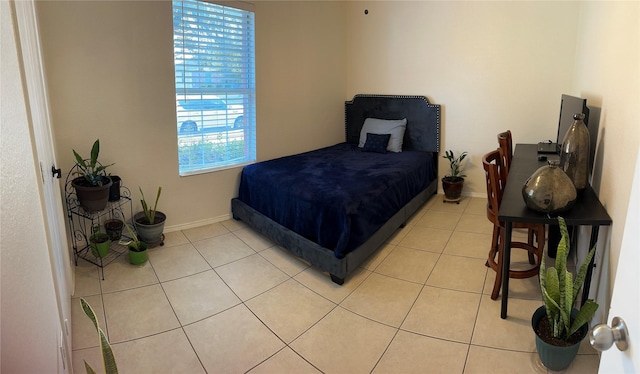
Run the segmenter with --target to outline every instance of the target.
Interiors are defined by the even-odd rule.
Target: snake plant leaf
[[[80,298],[81,307],[86,315],[90,318],[93,323],[96,330],[99,334],[100,338],[100,342],[101,352],[104,368],[106,374],[117,374],[118,371],[114,356],[109,342],[101,328],[100,328],[94,311],[84,298]],[[85,369],[88,365],[91,371],[87,370],[88,374],[94,371],[85,361]]]
[[[89,374],[96,374],[96,373],[92,367],[84,360],[85,368],[86,373]]]
[[[579,269],[576,277],[574,281],[573,296],[573,302],[577,301],[577,296],[581,286],[585,279],[589,264],[594,256],[596,248],[595,245],[589,252],[586,257],[583,263]]]
[[[573,305],[572,297],[570,297],[573,293],[573,275],[569,271],[565,271],[564,277],[565,279],[564,284],[565,290],[561,294],[561,302],[562,302],[560,311],[563,325],[563,331],[568,338],[569,334],[568,334],[571,322],[571,313]],[[560,335],[555,337],[561,337]]]
[[[578,315],[576,317],[573,321],[569,330],[566,336],[570,336],[574,333],[579,330],[581,326],[588,322],[593,316],[599,306],[594,300],[588,299],[579,311]]]
[[[554,302],[554,304],[559,306],[561,302],[558,273],[555,268],[548,268],[545,277],[546,281],[546,290],[549,296]]]

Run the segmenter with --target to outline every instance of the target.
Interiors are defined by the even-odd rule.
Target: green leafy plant
[[[79,170],[72,174],[81,176],[92,186],[102,186],[103,178],[106,174],[105,169],[114,164],[106,165],[99,165],[98,158],[100,149],[99,138],[94,143],[91,150],[91,155],[88,162],[74,150],[73,151]]]
[[[142,189],[139,187],[140,192],[142,197],[141,202],[143,209],[145,217],[150,225],[155,223],[155,216],[158,202],[161,192],[162,188],[163,187],[159,186],[157,192],[155,203],[153,209],[149,209],[149,207],[144,196]]]
[[[554,337],[565,340],[591,319],[599,306],[595,301],[590,299],[586,301],[575,318],[571,320],[571,312],[576,301],[579,291],[582,286],[586,276],[588,265],[595,254],[595,247],[590,250],[574,280],[572,273],[568,271],[566,266],[569,249],[569,238],[565,220],[561,217],[557,217],[562,235],[558,245],[555,263],[555,267],[546,268],[543,260],[540,268],[540,283],[545,309]]]
[[[448,176],[455,180],[455,179],[467,177],[463,173],[463,169],[461,165],[462,161],[466,158],[468,152],[463,152],[456,158],[452,150],[447,150],[442,157],[448,160],[450,164],[450,173]]]
[[[128,243],[127,242],[127,247],[132,250],[136,252],[141,252],[147,249],[148,247],[146,243],[142,241],[141,242],[135,232],[129,224],[125,223],[125,225],[132,240]]]
[[[81,306],[84,312],[92,321],[99,335],[100,341],[100,347],[104,370],[105,373],[110,374],[117,374],[118,372],[117,366],[115,360],[110,344],[103,331],[99,326],[95,313],[91,306],[86,301],[84,298],[80,298]],[[85,369],[88,374],[95,374],[94,369],[84,360]]]

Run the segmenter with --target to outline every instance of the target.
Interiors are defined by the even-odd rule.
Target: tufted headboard
[[[433,152],[437,154],[439,150],[440,138],[440,105],[431,104],[425,96],[379,95],[372,95],[358,94],[350,101],[345,101],[345,130],[347,143],[358,144],[361,130],[366,118],[391,119],[400,119],[407,118],[407,126],[404,137],[403,149]]]

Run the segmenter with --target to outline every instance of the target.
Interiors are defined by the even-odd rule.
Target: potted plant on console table
[[[536,346],[538,354],[544,366],[555,371],[563,370],[568,367],[576,356],[582,339],[587,335],[589,329],[588,322],[596,312],[598,305],[595,301],[588,299],[579,311],[574,308],[578,293],[584,282],[588,266],[595,253],[595,247],[590,250],[575,278],[566,268],[566,264],[569,251],[568,233],[565,221],[562,217],[557,217],[562,235],[558,246],[554,267],[546,269],[544,259],[541,264],[539,274],[540,283],[544,305],[535,311],[532,318],[532,327],[536,335]]]
[[[449,174],[442,178],[442,184],[445,197],[442,202],[455,202],[459,204],[464,182],[465,175],[461,166],[461,162],[466,158],[468,152],[463,152],[456,158],[452,150],[447,150],[442,157],[447,159],[450,164],[450,174]]]
[[[110,178],[106,176],[105,169],[114,164],[106,165],[101,165],[98,161],[98,157],[100,148],[99,139],[97,139],[92,146],[90,159],[86,160],[82,157],[74,150],[73,151],[76,161],[77,170],[72,173],[79,176],[72,180],[72,185],[75,189],[79,204],[88,212],[93,212],[103,210],[106,206],[109,196],[109,192],[112,182]]]
[[[158,187],[156,199],[152,210],[147,203],[141,188],[139,187],[140,192],[142,197],[141,202],[143,211],[139,212],[134,215],[134,221],[136,229],[140,238],[143,242],[147,243],[150,248],[159,245],[163,245],[163,231],[166,218],[165,214],[157,210],[158,201],[161,193],[162,187]]]

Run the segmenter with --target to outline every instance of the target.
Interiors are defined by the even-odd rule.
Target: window
[[[255,119],[255,68],[254,15],[251,11],[194,0],[173,1],[173,22],[178,154],[179,160],[179,174],[183,176],[233,167],[253,162],[256,158]]]

